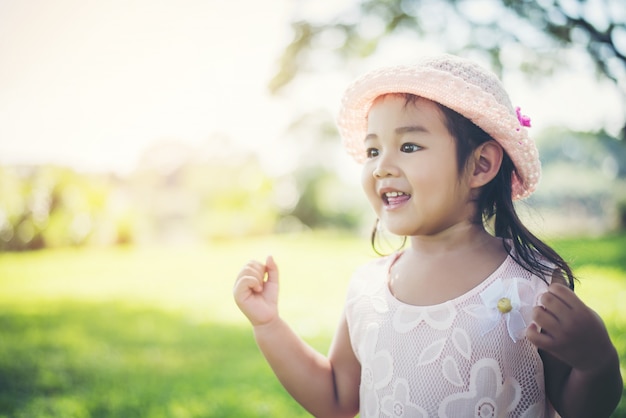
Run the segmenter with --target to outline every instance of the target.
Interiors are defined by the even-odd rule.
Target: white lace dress
[[[553,417],[554,413],[545,395],[543,364],[537,350],[524,336],[524,330],[530,322],[530,314],[540,295],[548,289],[546,283],[522,268],[509,256],[499,268],[479,285],[465,294],[447,302],[431,306],[415,306],[402,303],[391,294],[388,284],[389,269],[399,255],[394,255],[370,262],[356,271],[348,289],[346,312],[352,346],[361,365],[360,418],[377,417],[521,417],[530,418]]]

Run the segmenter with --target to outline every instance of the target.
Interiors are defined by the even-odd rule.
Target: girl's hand
[[[527,337],[536,347],[547,352],[573,368],[586,372],[600,369],[605,366],[603,359],[610,360],[613,347],[605,325],[597,313],[585,305],[571,289],[559,283],[554,283],[549,286],[548,291],[540,297],[541,306],[536,306],[533,311],[533,322],[527,330]]]
[[[240,272],[235,283],[233,291],[235,300],[239,308],[247,317],[253,326],[265,325],[278,318],[278,310],[277,306],[278,298],[278,269],[272,257],[268,256],[265,265],[257,261],[251,261],[246,264]]]

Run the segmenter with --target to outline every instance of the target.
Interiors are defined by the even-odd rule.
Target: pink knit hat
[[[512,200],[527,198],[535,189],[541,174],[541,166],[535,144],[528,136],[529,118],[520,114],[519,108],[514,109],[507,94],[498,78],[491,72],[471,61],[451,55],[442,55],[422,61],[414,66],[398,66],[384,68],[370,72],[359,78],[350,85],[344,94],[337,122],[339,131],[348,153],[359,163],[363,163],[366,158],[364,139],[367,133],[367,118],[371,105],[377,97],[390,93],[410,93],[441,104],[466,117],[500,143],[513,162],[515,169],[512,178]]]

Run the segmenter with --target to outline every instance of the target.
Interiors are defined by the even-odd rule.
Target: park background
[[[274,255],[282,272],[282,314],[311,344],[326,352],[343,302],[345,287],[354,267],[374,257],[368,235],[374,219],[359,188],[359,167],[344,154],[333,122],[344,87],[356,76],[379,65],[409,63],[431,53],[452,52],[475,59],[499,73],[512,99],[532,121],[531,132],[540,149],[544,173],[538,192],[519,207],[530,227],[571,261],[579,278],[578,292],[605,320],[624,364],[626,357],[626,144],[626,8],[620,0],[567,1],[449,0],[345,0],[330,2],[307,0],[112,1],[106,2],[0,0],[0,417],[307,417],[281,388],[255,347],[250,328],[232,302],[231,288],[239,268],[249,259]],[[626,416],[624,401],[614,416]]]

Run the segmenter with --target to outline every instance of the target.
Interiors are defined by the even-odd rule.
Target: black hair
[[[553,275],[554,265],[573,290],[575,277],[568,264],[558,253],[528,230],[518,217],[512,198],[512,176],[515,171],[515,167],[505,150],[501,166],[496,176],[487,184],[482,187],[476,200],[476,218],[474,222],[483,224],[494,221],[494,235],[501,238],[505,249],[517,263],[531,273],[543,278],[547,275]],[[456,141],[457,161],[459,172],[465,170],[467,162],[474,150],[483,143],[493,140],[491,136],[468,119],[452,109],[435,102],[444,115],[446,126]],[[407,105],[415,102],[420,97],[410,94],[403,94]],[[376,252],[380,254],[376,247],[376,225],[371,236],[372,246]]]

